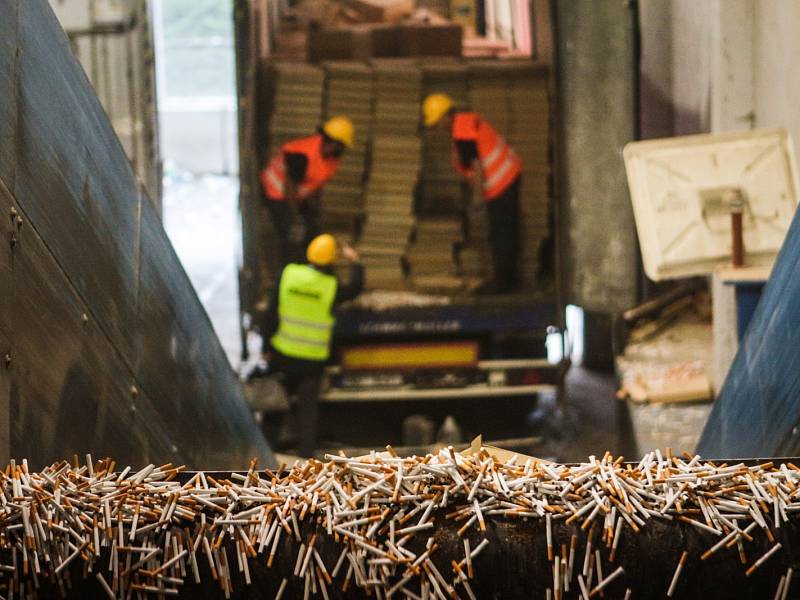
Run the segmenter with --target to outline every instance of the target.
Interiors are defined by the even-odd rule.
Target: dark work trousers
[[[270,371],[282,374],[285,388],[290,400],[290,406],[298,437],[298,452],[302,457],[311,457],[318,444],[319,397],[325,363],[321,362],[296,359],[288,357],[273,349],[270,364]]]
[[[303,229],[302,239],[291,239],[292,227],[299,225],[293,222],[293,210],[287,201],[278,201],[266,198],[266,204],[273,222],[276,239],[277,259],[277,274],[281,271],[289,262],[305,262],[305,250],[312,239],[320,234],[320,204],[318,196],[314,195],[300,203],[297,213],[301,221],[299,224]]]
[[[508,188],[497,197],[487,203],[490,242],[493,256],[494,276],[497,291],[513,291],[518,282],[518,257],[520,248],[519,239],[519,204],[520,182],[521,178],[517,178]]]

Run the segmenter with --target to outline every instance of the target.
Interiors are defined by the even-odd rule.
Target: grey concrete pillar
[[[622,156],[623,145],[635,138],[637,74],[635,51],[635,12],[628,3],[617,0],[558,0],[555,4],[560,155],[559,193],[557,198],[560,227],[560,269],[566,300],[594,311],[609,313],[620,311],[636,303],[638,296],[638,247]]]

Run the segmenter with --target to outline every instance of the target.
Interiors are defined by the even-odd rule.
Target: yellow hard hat
[[[314,238],[310,243],[307,249],[306,255],[309,262],[318,266],[325,266],[329,265],[335,261],[338,253],[338,245],[334,237],[329,234],[321,234]]]
[[[434,93],[427,96],[423,101],[422,110],[425,126],[430,127],[439,122],[444,115],[453,108],[454,103],[451,97],[446,94],[440,93]]]
[[[354,126],[352,120],[345,116],[334,116],[326,121],[323,126],[323,130],[326,135],[332,139],[340,142],[349,148],[353,148],[354,138]]]

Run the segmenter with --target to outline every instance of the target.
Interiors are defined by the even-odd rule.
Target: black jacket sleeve
[[[338,285],[335,303],[345,302],[353,299],[359,295],[363,289],[364,275],[364,267],[359,263],[353,263],[351,266],[350,279],[348,284]]]
[[[474,161],[478,158],[477,145],[475,141],[465,140],[456,140],[455,142],[460,164],[465,169],[470,169]]]
[[[284,160],[288,177],[294,182],[298,184],[304,180],[308,164],[308,158],[305,154],[299,153],[284,153]]]

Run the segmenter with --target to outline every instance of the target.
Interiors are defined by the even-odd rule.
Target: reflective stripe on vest
[[[332,311],[337,289],[337,281],[335,276],[324,273],[308,265],[296,264],[288,264],[284,270],[280,278],[278,306],[279,324],[277,332],[271,337],[271,343],[274,348],[286,356],[305,360],[324,361],[329,357],[332,332],[334,321]]]
[[[482,187],[483,195],[486,200],[491,200],[497,197],[507,189],[521,173],[522,165],[520,160],[501,135],[475,112],[462,112],[455,115],[453,126],[452,135],[454,142],[461,141],[474,141],[477,147],[478,157],[482,172]]]
[[[334,176],[340,164],[340,159],[329,159],[322,156],[322,138],[320,134],[288,142],[281,149],[270,161],[261,174],[262,185],[267,196],[274,200],[283,200],[285,193],[286,170],[284,158],[284,154],[304,154],[308,160],[304,179],[297,186],[297,193],[300,199],[307,198]]]

